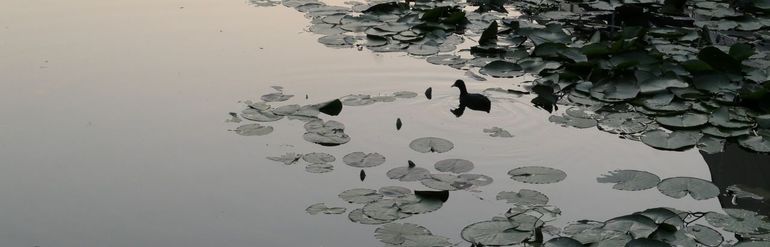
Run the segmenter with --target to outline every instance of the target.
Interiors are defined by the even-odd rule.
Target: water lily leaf
[[[604,229],[606,229],[631,234],[635,238],[643,238],[648,236],[656,230],[658,226],[653,220],[645,216],[641,215],[627,215],[625,216],[617,217],[609,220],[605,222]]]
[[[715,212],[710,212],[706,214],[705,218],[710,225],[721,228],[725,231],[742,234],[754,234],[765,233],[770,230],[770,223],[766,222],[766,217],[755,212],[742,209],[723,209],[727,215]]]
[[[672,209],[664,208],[652,208],[634,214],[643,215],[653,220],[657,224],[666,224],[673,227],[677,230],[684,228],[686,224],[683,217],[687,215],[681,215]]]
[[[342,214],[346,212],[346,208],[336,207],[329,207],[324,204],[326,203],[319,203],[311,205],[307,208],[306,207],[306,212],[312,215],[315,215],[319,213],[330,214]]]
[[[287,153],[283,155],[278,157],[267,157],[267,159],[283,163],[286,165],[291,165],[297,162],[302,156],[301,154],[293,153]]]
[[[690,128],[705,125],[709,121],[709,116],[704,114],[690,113],[689,112],[680,115],[668,116],[660,116],[656,118],[656,121],[663,126],[675,128]]]
[[[266,94],[261,96],[261,100],[265,101],[266,102],[279,102],[288,100],[294,96],[295,95],[286,95],[281,92],[276,92],[278,93],[274,93]]]
[[[766,153],[770,152],[770,137],[760,135],[758,136],[750,136],[742,138],[738,140],[739,144],[743,147],[756,152],[761,152]]]
[[[391,221],[411,216],[409,214],[404,214],[398,206],[398,201],[391,199],[385,199],[381,200],[367,204],[362,208],[364,214],[369,217],[380,220]]]
[[[515,63],[510,62],[501,60],[497,60],[489,63],[483,66],[479,71],[480,73],[494,77],[499,78],[511,78],[520,76],[524,74],[523,68],[519,65]]]
[[[654,122],[646,116],[642,114],[634,112],[629,112],[627,113],[613,113],[609,114],[603,119],[599,121],[598,126],[601,130],[612,133],[621,134],[632,134],[639,133],[647,129],[647,125]]]
[[[352,106],[358,106],[369,105],[375,103],[376,101],[372,99],[370,95],[366,95],[358,94],[356,95],[350,95],[343,97],[340,99],[343,105]]]
[[[449,239],[445,237],[441,236],[429,235],[408,235],[404,236],[405,242],[400,246],[407,247],[442,247],[453,246],[453,244],[448,241]]]
[[[342,199],[350,203],[365,204],[377,201],[383,198],[383,195],[378,193],[376,190],[360,188],[355,188],[357,189],[352,189],[344,191],[338,195]]]
[[[515,204],[530,205],[545,205],[550,200],[546,195],[534,190],[520,189],[519,192],[512,192],[502,191],[497,194],[497,200],[505,200],[509,203]]]
[[[344,156],[343,158],[343,162],[348,165],[354,167],[363,168],[370,167],[374,167],[383,164],[386,158],[378,153],[368,153],[368,154],[361,152],[355,152]]]
[[[468,242],[476,244],[481,244],[487,246],[503,246],[517,244],[522,242],[531,236],[531,232],[527,231],[520,231],[516,230],[518,223],[507,221],[508,220],[502,221],[492,220],[494,221],[484,221],[475,223],[465,227],[461,233],[461,237]]]
[[[269,126],[265,126],[258,124],[254,123],[252,124],[248,124],[237,127],[234,131],[236,134],[244,136],[261,136],[266,135],[273,132],[273,127]]]
[[[431,235],[430,231],[424,227],[415,224],[407,223],[389,223],[379,227],[375,231],[375,237],[382,242],[388,244],[392,244],[396,245],[401,244],[405,242],[405,237],[410,236],[427,235]]]
[[[399,198],[400,202],[399,202],[398,206],[402,213],[413,214],[419,214],[432,212],[437,210],[442,207],[444,202],[438,199],[426,197],[419,197],[412,195],[407,196]]]
[[[311,163],[311,164],[306,165],[305,170],[310,173],[325,173],[333,171],[334,166],[330,164],[325,163],[319,164],[315,164]]]
[[[719,188],[711,182],[702,179],[689,177],[674,177],[665,179],[657,186],[661,193],[674,198],[681,198],[689,194],[693,199],[700,200],[710,199],[718,196],[720,192]]]
[[[291,104],[293,105],[287,105],[278,107],[274,109],[272,109],[273,114],[280,116],[286,116],[291,115],[297,112],[300,108],[300,106],[295,104]]]
[[[380,188],[378,192],[383,195],[387,197],[401,197],[412,194],[411,190],[407,188],[399,186],[387,186]]]
[[[469,188],[474,185],[466,180],[457,176],[449,174],[432,174],[420,180],[421,183],[427,187],[432,189],[452,191],[465,189]]]
[[[677,78],[667,77],[654,77],[640,83],[640,92],[644,94],[656,93],[663,92],[670,88],[686,88],[690,85]]]
[[[741,68],[740,65],[741,63],[729,55],[720,50],[719,48],[711,46],[704,48],[700,51],[698,55],[698,59],[708,64],[713,68],[730,72],[740,72]]]
[[[276,115],[276,114],[271,111],[267,110],[261,110],[250,108],[249,108],[242,111],[241,116],[245,119],[246,119],[259,122],[270,122],[279,120],[283,118],[283,116]]]
[[[614,171],[610,171],[608,175],[604,175],[596,180],[600,183],[616,183],[612,189],[630,191],[637,191],[649,189],[657,186],[661,179],[656,175],[645,171],[629,170],[616,170]]]
[[[560,124],[563,126],[570,126],[583,129],[586,128],[591,128],[597,126],[598,122],[594,119],[581,118],[577,117],[573,117],[569,115],[564,115],[560,116],[554,115],[549,116],[549,121]]]
[[[423,153],[435,152],[436,153],[442,153],[447,152],[453,149],[454,147],[453,143],[445,139],[434,137],[424,137],[413,140],[410,144],[410,148],[418,152]]]
[[[662,130],[652,130],[644,133],[641,138],[642,142],[656,149],[671,150],[681,150],[688,149],[697,144],[697,143],[703,135],[699,132],[695,131],[675,131],[668,133]]]
[[[309,163],[317,164],[321,164],[335,162],[336,158],[330,154],[326,153],[321,153],[316,152],[312,153],[309,153],[302,156],[303,160]]]
[[[737,244],[732,247],[764,247],[770,245],[770,241],[749,241],[745,242],[740,242]]]
[[[567,174],[560,170],[552,168],[547,167],[533,166],[529,166],[525,167],[520,167],[509,171],[507,175],[510,175],[513,180],[526,183],[537,184],[547,184],[560,182],[566,178]]]
[[[741,129],[750,127],[754,124],[742,120],[746,120],[732,111],[726,107],[721,107],[715,111],[711,114],[709,119],[709,123],[717,127],[727,128],[732,129]]]
[[[430,176],[430,171],[424,168],[418,167],[412,167],[414,168],[406,167],[398,167],[390,170],[385,174],[391,179],[397,179],[403,182],[407,182],[418,181],[422,179],[426,178]]]
[[[380,220],[372,218],[364,214],[362,209],[356,209],[351,211],[350,212],[348,216],[348,217],[352,222],[369,225],[377,225],[387,223],[392,221],[384,220]]]
[[[609,102],[620,102],[630,100],[636,98],[640,91],[639,87],[635,81],[631,79],[622,79],[616,81],[594,85],[590,93],[592,97],[602,101]]]
[[[439,53],[439,49],[437,45],[433,45],[429,44],[425,43],[427,44],[413,44],[408,47],[407,51],[410,55],[421,56],[427,56],[434,55],[438,53]]]
[[[584,245],[580,242],[574,239],[567,237],[559,237],[551,239],[544,243],[544,247],[583,247]]]
[[[685,230],[687,235],[693,238],[697,242],[706,246],[713,247],[719,246],[724,241],[724,237],[717,231],[707,226],[699,224],[693,224],[695,225],[688,226]]]
[[[426,59],[429,63],[439,65],[460,65],[465,63],[467,59],[462,59],[460,56],[447,54],[441,54],[439,55],[431,56]]]
[[[704,152],[708,154],[714,154],[718,153],[723,152],[725,143],[726,143],[726,139],[710,136],[705,134],[698,142],[696,145],[700,151]]]
[[[337,146],[346,143],[350,141],[350,137],[344,133],[344,124],[332,120],[325,122],[321,120],[314,120],[305,124],[304,126],[307,132],[303,136],[304,140],[324,146]]]
[[[507,130],[497,127],[491,127],[493,128],[483,129],[484,134],[485,133],[489,133],[489,136],[493,137],[510,138],[514,136],[507,131]]]
[[[467,160],[461,159],[446,159],[437,162],[434,166],[436,170],[441,172],[462,173],[468,172],[474,168],[473,162]]]
[[[465,180],[465,182],[469,183],[474,186],[485,186],[490,184],[493,182],[493,178],[490,177],[485,175],[479,174],[462,174],[458,175],[459,178]]]

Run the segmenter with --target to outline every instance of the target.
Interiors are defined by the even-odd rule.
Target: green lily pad
[[[688,149],[696,145],[697,143],[703,135],[699,132],[695,131],[674,131],[670,133],[660,130],[652,130],[644,133],[641,137],[642,142],[656,149],[671,150],[681,150]]]
[[[625,245],[625,247],[670,247],[672,246],[666,243],[658,240],[643,238],[638,238],[640,239],[636,239],[632,240]]]
[[[546,184],[555,183],[559,182],[563,180],[567,177],[566,173],[560,170],[552,168],[547,167],[533,166],[529,166],[525,167],[520,167],[509,171],[507,175],[510,175],[513,180],[526,183],[537,184]]]
[[[724,242],[724,237],[717,231],[707,226],[699,224],[695,224],[687,227],[685,230],[688,236],[690,236],[693,238],[699,243],[706,246],[713,247],[718,246]]]
[[[269,134],[273,132],[273,127],[269,126],[265,126],[258,124],[254,123],[252,124],[248,124],[237,127],[234,131],[236,134],[244,136],[261,136]]]
[[[272,109],[273,114],[280,116],[286,116],[291,115],[295,113],[300,109],[299,105],[294,104],[292,105],[287,105],[278,107],[274,109]]]
[[[755,212],[742,209],[724,209],[727,215],[715,212],[710,212],[705,215],[706,221],[713,226],[720,228],[726,231],[741,234],[754,234],[765,233],[770,230],[770,225],[765,216],[760,215]]]
[[[405,237],[409,236],[426,235],[431,235],[430,231],[424,227],[415,224],[407,223],[389,223],[380,227],[375,230],[375,237],[382,242],[388,244],[392,244],[397,245],[401,244],[405,242]]]
[[[403,182],[419,181],[420,180],[426,178],[430,176],[430,171],[424,168],[418,167],[398,167],[390,170],[385,174],[391,179],[397,179]]]
[[[653,220],[645,216],[641,215],[628,215],[624,216],[618,217],[609,220],[605,222],[604,229],[616,231],[624,233],[631,234],[635,238],[643,238],[648,236],[656,230],[659,226]]]
[[[762,152],[766,153],[770,152],[770,137],[766,136],[759,135],[757,136],[749,136],[739,139],[738,143],[743,147],[756,152]]]
[[[705,134],[698,142],[696,145],[700,151],[704,152],[708,154],[714,154],[719,153],[724,151],[724,146],[726,142],[726,139],[710,136]]]
[[[434,166],[437,171],[443,172],[460,173],[464,173],[472,170],[474,167],[473,163],[467,160],[461,159],[446,159],[437,162]]]
[[[291,165],[295,163],[300,159],[302,158],[302,154],[292,153],[287,153],[283,155],[276,157],[267,157],[267,159],[274,161],[280,162],[286,165]]]
[[[317,164],[321,164],[335,162],[336,158],[330,154],[326,153],[322,153],[314,152],[315,153],[310,153],[303,155],[302,159],[307,162],[310,163]]]
[[[261,98],[264,102],[280,102],[285,101],[290,99],[295,95],[286,95],[281,92],[276,92],[278,93],[273,93],[262,95]]]
[[[325,173],[333,171],[334,166],[330,164],[325,163],[319,164],[315,164],[311,163],[311,164],[306,165],[305,170],[310,173]]]
[[[559,237],[548,240],[544,243],[544,247],[583,247],[584,245],[580,242],[574,239],[567,237]]]
[[[283,118],[283,116],[277,115],[271,111],[267,110],[261,110],[250,108],[249,108],[242,111],[241,116],[242,118],[254,121],[261,122],[271,122],[279,120]]]
[[[660,116],[656,118],[656,121],[663,126],[675,128],[689,128],[701,126],[707,124],[709,119],[708,115],[703,114],[691,113],[688,112],[680,115],[668,116]]]
[[[469,188],[474,185],[458,176],[453,175],[449,174],[432,174],[420,180],[421,183],[427,187],[432,189],[452,191],[465,189]]]
[[[350,211],[350,212],[348,216],[349,220],[353,222],[368,225],[378,225],[391,222],[392,221],[384,220],[380,220],[372,218],[364,214],[362,209],[357,209]]]
[[[702,179],[689,177],[674,177],[665,179],[658,184],[658,189],[664,194],[670,197],[677,198],[681,198],[689,194],[693,199],[702,200],[713,198],[718,196],[720,192],[719,188],[711,182]]]
[[[303,136],[304,140],[324,146],[337,146],[346,143],[350,141],[350,137],[344,133],[344,124],[332,120],[325,122],[321,120],[314,120],[305,124],[304,126],[307,132]]]
[[[352,189],[344,191],[338,195],[342,199],[350,203],[363,204],[374,202],[379,200],[383,198],[383,195],[378,193],[376,190],[360,188],[355,188],[357,189]]]
[[[499,78],[511,78],[520,76],[524,74],[523,68],[519,65],[515,63],[510,62],[501,60],[497,60],[489,63],[483,66],[479,71],[480,73],[494,77]]]
[[[367,154],[362,152],[353,152],[343,157],[343,162],[348,165],[354,167],[363,168],[370,167],[374,167],[383,164],[386,158],[378,153],[371,153]]]
[[[481,244],[487,246],[502,246],[518,244],[529,238],[533,234],[528,231],[520,231],[516,230],[518,223],[511,222],[506,220],[502,221],[493,220],[491,221],[483,221],[472,224],[462,229],[461,236],[462,238],[467,241],[474,244]]]
[[[318,203],[316,204],[310,205],[306,210],[306,212],[312,215],[315,215],[320,213],[329,214],[342,214],[346,212],[346,208],[336,207],[329,207],[324,204],[326,203]]]
[[[545,205],[550,200],[546,195],[534,190],[520,189],[519,192],[512,192],[502,191],[497,194],[497,200],[505,200],[509,203],[515,204],[532,205]]]
[[[445,139],[434,137],[424,137],[413,140],[410,144],[410,148],[418,152],[423,153],[435,152],[436,153],[442,153],[447,152],[453,149],[454,147],[453,143]]]
[[[405,242],[400,246],[405,247],[442,247],[455,246],[449,242],[449,238],[441,236],[429,235],[408,235],[404,236]]]
[[[381,194],[387,197],[401,197],[412,194],[411,190],[407,188],[399,186],[386,186],[384,187],[383,187],[378,190],[379,194]]]
[[[637,191],[649,189],[657,186],[661,179],[656,175],[645,171],[629,170],[616,170],[614,171],[610,171],[609,174],[596,179],[600,183],[615,183],[612,189],[630,191]]]
[[[483,129],[484,134],[485,133],[489,133],[489,136],[493,137],[510,138],[514,136],[507,131],[507,130],[497,127],[491,127],[493,128]]]
[[[601,130],[612,133],[619,134],[632,134],[639,133],[646,130],[648,125],[654,121],[642,114],[634,112],[629,112],[627,113],[613,113],[609,114],[603,119],[599,121],[598,126]]]

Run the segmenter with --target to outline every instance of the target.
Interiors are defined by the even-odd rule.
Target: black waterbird
[[[460,90],[459,103],[459,107],[450,111],[457,117],[462,116],[466,107],[472,110],[483,111],[489,113],[491,108],[491,103],[489,99],[485,96],[481,94],[475,93],[468,93],[467,89],[463,80],[456,80],[452,87],[456,87]]]

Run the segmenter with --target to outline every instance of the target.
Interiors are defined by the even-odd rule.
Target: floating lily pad
[[[346,143],[350,141],[350,137],[344,133],[344,124],[332,120],[325,122],[321,120],[315,120],[307,123],[304,126],[307,132],[303,136],[304,140],[325,146],[337,146]]]
[[[283,118],[283,116],[277,115],[271,111],[267,110],[259,110],[257,109],[249,108],[242,111],[241,116],[242,118],[250,120],[260,122],[271,122],[279,120]]]
[[[387,197],[401,197],[412,194],[411,190],[407,188],[399,186],[387,186],[380,188],[378,192],[383,195]]]
[[[356,209],[351,211],[350,212],[348,216],[348,217],[352,222],[369,225],[377,225],[387,223],[392,221],[384,220],[380,220],[369,217],[364,214],[362,209]]]
[[[273,132],[273,127],[269,126],[264,126],[259,124],[253,123],[255,124],[248,124],[237,127],[234,131],[236,134],[244,136],[261,136],[266,135]]]
[[[632,134],[639,133],[646,130],[648,124],[654,122],[646,116],[642,114],[633,112],[627,113],[615,113],[609,114],[603,119],[599,121],[598,125],[599,129],[607,132],[619,134]]]
[[[725,143],[726,143],[726,139],[704,135],[698,142],[696,146],[697,146],[699,150],[708,154],[713,154],[723,152]]]
[[[274,93],[266,94],[261,96],[261,100],[265,101],[266,102],[280,102],[288,100],[294,96],[295,95],[286,95],[281,92],[276,92],[278,93]]]
[[[413,214],[419,214],[432,212],[437,210],[442,207],[444,202],[440,200],[433,198],[423,197],[419,197],[412,195],[407,196],[399,198],[401,201],[398,206],[402,213]]]
[[[473,163],[467,160],[461,159],[448,159],[439,161],[434,165],[435,169],[441,172],[462,173],[468,172],[474,168]]]
[[[449,242],[449,238],[441,236],[429,235],[408,235],[403,237],[405,240],[401,246],[406,247],[442,247],[455,246]]]
[[[344,191],[338,195],[342,199],[350,203],[363,204],[374,202],[379,200],[383,198],[383,195],[378,193],[376,190],[358,188],[356,189],[352,189]]]
[[[598,122],[594,119],[580,118],[567,115],[559,116],[553,115],[549,117],[549,121],[560,124],[564,126],[570,126],[583,129],[586,128],[591,128],[597,126]]]
[[[333,165],[325,163],[318,164],[314,164],[312,163],[307,165],[306,164],[305,170],[310,173],[325,173],[333,171],[334,167]]]
[[[642,142],[654,148],[666,150],[681,150],[688,149],[696,145],[697,143],[703,135],[697,131],[674,131],[670,133],[660,130],[653,130],[644,133],[641,138]]]
[[[428,56],[436,54],[440,51],[437,45],[425,44],[411,44],[407,50],[407,51],[410,55],[421,56]]]
[[[739,144],[743,147],[756,152],[760,152],[769,153],[770,151],[770,137],[760,135],[758,136],[750,136],[742,138],[738,140]]]
[[[510,138],[514,136],[507,131],[507,130],[497,127],[491,127],[493,128],[483,129],[484,134],[485,133],[489,133],[489,136],[493,137]]]
[[[713,198],[718,196],[720,192],[719,188],[711,182],[702,179],[689,177],[674,177],[665,179],[658,184],[658,189],[665,195],[675,198],[681,198],[689,194],[693,199],[702,200]]]
[[[524,74],[523,68],[519,65],[515,63],[510,62],[501,60],[497,60],[489,63],[483,66],[479,71],[480,73],[494,77],[503,78],[509,78],[516,77],[520,76]]]
[[[457,176],[449,174],[432,174],[420,180],[421,183],[427,187],[432,189],[452,191],[465,189],[469,188],[474,185],[466,180]]]
[[[724,242],[724,237],[717,231],[707,226],[702,225],[698,224],[693,224],[695,225],[688,226],[685,230],[689,236],[693,237],[695,241],[706,246],[713,247],[718,246]]]
[[[401,244],[405,242],[405,237],[411,236],[424,235],[431,235],[430,231],[424,227],[415,224],[407,223],[389,223],[380,227],[375,230],[375,237],[383,243],[397,245]]]
[[[654,208],[643,210],[645,211],[634,213],[645,216],[653,220],[657,224],[667,224],[668,226],[672,226],[677,229],[682,229],[687,225],[684,221],[685,214],[680,215],[680,213],[676,212],[672,209],[658,207],[660,208]]]
[[[362,209],[364,214],[369,217],[380,220],[393,221],[402,218],[408,217],[409,215],[402,212],[398,206],[398,201],[391,199],[385,199],[379,201],[373,202],[365,205]]]
[[[316,204],[310,205],[306,210],[306,212],[312,215],[315,215],[320,213],[329,214],[342,214],[346,212],[346,208],[336,207],[329,207],[324,204],[326,203],[318,203]]]
[[[343,158],[343,162],[348,165],[354,167],[363,168],[370,167],[374,167],[383,164],[386,158],[378,153],[371,153],[367,154],[362,152],[355,152],[344,156]]]
[[[605,229],[631,234],[635,238],[641,238],[649,236],[652,233],[659,227],[652,219],[642,215],[628,215],[626,216],[616,217],[605,222],[604,229]]]
[[[658,240],[643,238],[638,238],[640,239],[636,239],[632,240],[625,245],[627,247],[670,247],[672,246],[664,242]]]
[[[555,238],[551,239],[544,243],[544,247],[583,247],[584,245],[580,242],[574,239],[567,237],[557,237],[559,238]]]
[[[463,64],[467,61],[459,56],[455,55],[444,54],[440,54],[442,55],[437,55],[429,57],[426,60],[430,63],[438,65],[459,65]]]
[[[393,93],[393,96],[397,98],[413,98],[418,96],[418,93],[407,91],[401,91]]]
[[[547,184],[560,182],[566,178],[567,174],[560,170],[548,167],[532,166],[526,167],[520,167],[509,171],[507,175],[510,175],[513,180],[526,183],[537,184]]]
[[[485,186],[490,184],[493,182],[493,178],[485,175],[479,174],[469,174],[465,173],[467,174],[462,174],[458,175],[459,178],[465,180],[465,182],[469,183],[474,186]]]
[[[287,153],[283,155],[278,157],[267,157],[267,159],[275,161],[280,162],[286,165],[291,165],[295,163],[301,159],[302,155],[301,154],[293,153]]]
[[[286,116],[291,115],[297,112],[300,108],[300,106],[295,104],[291,105],[287,105],[278,107],[272,110],[273,114],[280,116]]]
[[[430,171],[424,168],[418,167],[398,167],[390,170],[385,174],[391,179],[397,179],[404,182],[418,181],[422,179],[426,178],[430,176]]]
[[[310,153],[303,155],[302,159],[308,163],[321,164],[335,162],[336,158],[330,154],[326,153],[322,153],[314,152],[315,153]]]
[[[447,152],[453,149],[454,147],[453,143],[445,139],[434,137],[424,137],[413,140],[410,144],[410,148],[418,152],[423,153],[435,152],[436,153],[442,153]]]
[[[690,128],[705,125],[708,121],[709,117],[705,114],[687,113],[683,113],[685,114],[670,116],[660,116],[655,119],[660,124],[667,127],[680,128]]]
[[[705,215],[705,218],[710,225],[721,228],[725,231],[742,234],[752,234],[765,233],[770,230],[770,223],[766,222],[766,217],[755,212],[742,209],[724,209],[727,215],[715,212],[710,212]]]
[[[487,246],[503,246],[517,244],[522,242],[530,237],[532,233],[528,231],[520,231],[515,229],[519,224],[507,220],[503,221],[494,220],[492,221],[484,221],[475,223],[465,227],[460,234],[462,238],[467,241],[474,244],[481,244]]]
[[[610,171],[609,174],[596,179],[600,183],[615,183],[612,189],[620,190],[633,191],[646,190],[657,186],[661,179],[656,175],[645,171],[629,170],[616,170],[614,171]]]
[[[497,200],[505,200],[509,203],[527,205],[545,205],[550,200],[546,195],[534,190],[522,189],[517,192],[512,192],[502,191],[497,194]]]

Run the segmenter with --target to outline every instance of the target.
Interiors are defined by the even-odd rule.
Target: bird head
[[[456,80],[454,84],[450,87],[459,87],[464,86],[464,81],[460,80]]]

